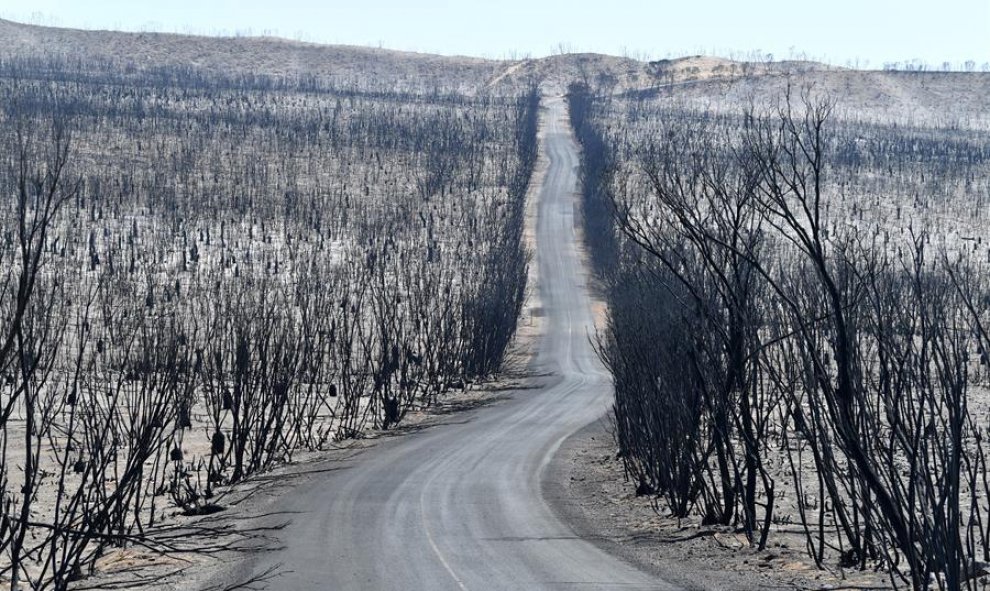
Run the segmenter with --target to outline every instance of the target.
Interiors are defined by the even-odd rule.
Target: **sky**
[[[66,27],[208,34],[274,35],[306,41],[382,47],[434,53],[501,58],[538,57],[561,52],[591,51],[644,59],[656,59],[702,54],[741,58],[772,55],[775,60],[803,57],[840,65],[880,68],[886,63],[920,60],[936,67],[947,61],[958,67],[970,59],[979,66],[990,61],[990,0],[891,1],[887,0],[827,0],[823,2],[798,2],[791,0],[706,1],[702,0],[353,0],[153,0],[0,0],[0,17],[31,23]]]

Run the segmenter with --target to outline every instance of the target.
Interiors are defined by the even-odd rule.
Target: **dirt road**
[[[588,340],[593,320],[584,271],[578,252],[575,219],[578,151],[569,131],[564,100],[556,98],[545,101],[542,148],[549,162],[539,194],[536,234],[536,254],[544,328],[533,363],[535,373],[546,375],[538,388],[514,393],[508,401],[462,414],[452,423],[382,443],[341,468],[312,479],[279,498],[273,509],[291,517],[291,524],[278,534],[280,549],[253,554],[215,576],[213,583],[241,580],[281,563],[282,575],[268,584],[271,589],[421,589],[425,590],[666,589],[674,588],[582,539],[556,515],[540,492],[549,461],[564,439],[604,414],[610,399],[607,377]]]

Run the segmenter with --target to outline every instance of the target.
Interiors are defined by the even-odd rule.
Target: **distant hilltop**
[[[757,102],[778,95],[787,84],[797,87],[813,86],[836,96],[842,106],[881,113],[886,109],[918,114],[919,118],[939,113],[946,105],[956,102],[972,103],[976,113],[989,109],[977,103],[990,93],[990,74],[981,72],[865,71],[831,66],[811,61],[776,61],[748,62],[702,56],[652,61],[590,53],[570,53],[530,59],[504,60],[438,55],[354,46],[316,44],[271,37],[217,37],[163,33],[144,33],[86,30],[29,25],[0,19],[0,55],[11,57],[63,56],[81,60],[108,61],[138,67],[183,66],[224,73],[277,76],[315,76],[344,84],[370,81],[389,87],[432,88],[465,93],[508,92],[539,83],[550,92],[564,92],[571,83],[583,83],[603,93],[669,93],[700,101],[715,97]]]

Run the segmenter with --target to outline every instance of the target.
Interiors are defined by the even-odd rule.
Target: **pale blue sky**
[[[947,60],[957,64],[972,59],[979,65],[990,61],[990,0],[941,0],[937,2],[874,0],[826,0],[817,2],[762,0],[713,2],[701,0],[490,0],[457,2],[446,0],[277,0],[0,0],[0,16],[24,21],[70,27],[228,34],[271,34],[310,41],[380,46],[398,49],[492,57],[539,56],[561,51],[593,51],[652,59],[698,53],[744,56],[755,49],[781,60],[799,54],[843,65],[859,58],[860,66],[880,67],[886,62],[920,59],[936,66]]]

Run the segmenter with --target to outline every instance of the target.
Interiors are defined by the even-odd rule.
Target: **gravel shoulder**
[[[604,417],[574,434],[563,443],[543,477],[543,494],[556,512],[582,537],[592,541],[608,553],[618,556],[644,570],[689,589],[734,589],[739,590],[802,589],[883,589],[889,586],[881,573],[833,570],[817,570],[806,556],[799,534],[783,532],[771,539],[769,550],[761,552],[747,548],[744,535],[724,528],[703,527],[694,520],[678,520],[664,515],[662,504],[657,511],[654,498],[635,495],[635,487],[625,479],[621,460],[617,459],[609,423]]]

